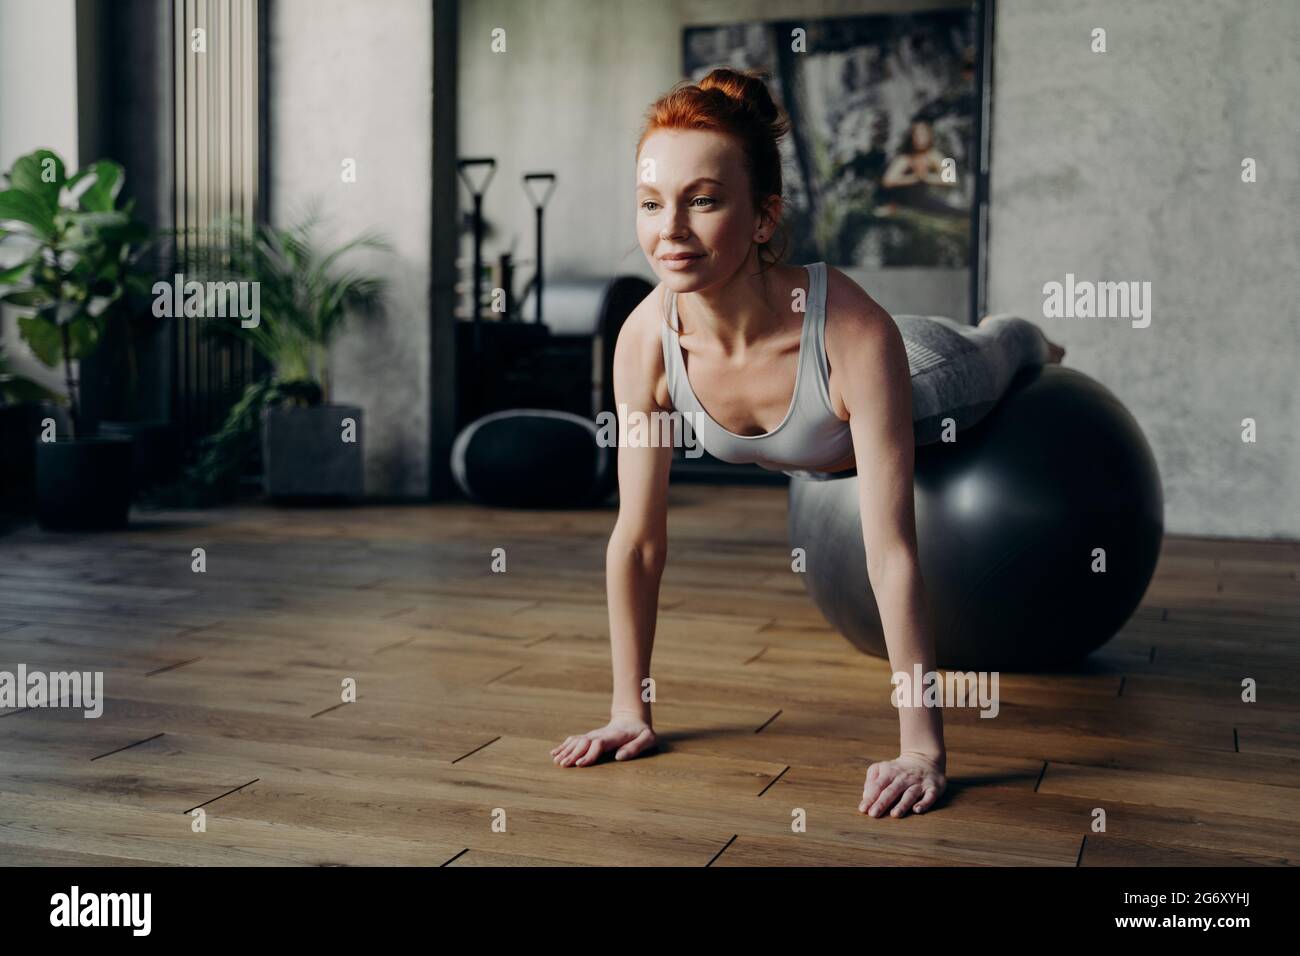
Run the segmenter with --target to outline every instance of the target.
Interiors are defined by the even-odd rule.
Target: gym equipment
[[[1073,666],[1112,637],[1138,606],[1157,564],[1163,532],[1163,493],[1155,459],[1135,419],[1108,389],[1077,370],[1050,365],[1022,369],[988,415],[947,442],[916,447],[914,479],[918,556],[930,608],[938,667],[984,670],[1034,670]],[[856,477],[820,481],[793,477],[790,486],[790,545],[806,549],[805,588],[830,623],[862,652],[888,658],[878,607],[867,574]]]
[[[455,482],[468,497],[487,505],[526,508],[573,508],[593,505],[607,498],[616,485],[615,449],[597,444],[597,426],[593,420],[566,412],[538,409],[513,409],[483,416],[462,430],[453,444],[451,467]]]
[[[480,326],[482,258],[482,249],[484,225],[482,212],[483,198],[495,172],[495,158],[466,158],[458,160],[457,167],[458,174],[470,192],[473,199],[472,227],[474,252],[472,280],[471,284],[470,317],[474,324],[476,351],[478,347],[478,330]],[[466,173],[473,167],[487,167],[487,173],[483,181],[476,190],[474,181]]]
[[[495,172],[495,158],[461,158],[457,163],[457,173],[473,197],[472,227],[473,239],[473,257],[469,315],[472,339],[472,365],[467,368],[470,377],[471,401],[477,403],[481,397],[479,393],[482,381],[482,357],[481,284],[483,265],[482,250],[484,226],[482,210],[483,198]],[[467,172],[475,167],[486,167],[486,175],[478,187]]]
[[[587,417],[614,408],[612,373],[614,348],[621,326],[633,309],[654,287],[638,276],[618,276],[613,278],[549,280],[546,285],[547,307],[545,325],[528,322],[484,322],[480,357],[475,357],[469,323],[457,323],[458,375],[457,426],[463,426],[487,413],[522,408],[539,408],[566,411]],[[520,313],[528,313],[529,302],[520,302]]]
[[[534,207],[535,215],[536,270],[531,284],[535,291],[536,308],[535,321],[539,324],[543,324],[543,228],[544,208],[554,190],[557,178],[554,173],[528,173],[523,176],[523,187]],[[549,185],[539,200],[530,187],[530,182],[545,182]]]

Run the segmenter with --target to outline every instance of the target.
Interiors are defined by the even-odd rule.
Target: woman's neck
[[[706,289],[685,294],[691,325],[717,340],[726,356],[742,355],[753,345],[785,327],[789,321],[790,292],[798,286],[791,275],[794,266],[773,266],[760,273],[750,259],[745,262],[731,277]],[[680,321],[683,297],[678,296],[678,313]]]

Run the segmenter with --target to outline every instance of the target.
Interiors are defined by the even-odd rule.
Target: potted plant
[[[33,312],[18,319],[19,334],[41,361],[52,368],[63,364],[71,428],[60,434],[42,434],[36,446],[36,499],[38,520],[44,528],[81,529],[121,527],[126,525],[132,489],[132,445],[129,439],[93,437],[82,434],[83,417],[73,363],[92,355],[100,343],[112,309],[130,288],[143,293],[149,286],[133,269],[147,230],[131,216],[133,202],[119,209],[118,198],[125,178],[120,164],[101,159],[68,177],[61,157],[44,148],[17,159],[5,177],[6,188],[0,191],[0,247],[19,256],[17,263],[0,271],[0,301]]]
[[[332,403],[328,362],[329,348],[351,314],[371,314],[380,306],[386,285],[382,278],[342,264],[345,255],[363,249],[390,251],[389,243],[377,234],[367,233],[327,250],[317,238],[321,214],[314,206],[297,225],[283,230],[263,223],[251,229],[235,223],[228,232],[236,238],[221,254],[229,277],[256,285],[258,313],[255,321],[228,322],[210,326],[211,333],[244,339],[271,364],[271,379],[251,385],[231,411],[223,430],[209,443],[199,468],[208,480],[224,470],[227,480],[249,451],[249,439],[260,424],[264,490],[272,500],[356,499],[363,495],[362,408]]]

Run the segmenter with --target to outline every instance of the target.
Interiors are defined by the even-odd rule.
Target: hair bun
[[[779,136],[785,132],[785,123],[765,81],[769,75],[757,70],[738,71],[730,68],[722,67],[713,70],[698,83],[700,90],[715,89],[741,104],[763,122],[779,128],[773,131]]]

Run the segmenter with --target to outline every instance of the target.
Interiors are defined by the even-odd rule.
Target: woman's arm
[[[903,154],[899,154],[891,162],[882,176],[881,186],[885,188],[895,188],[920,183],[920,178],[915,175],[910,156]]]
[[[611,712],[633,713],[650,723],[650,703],[642,701],[642,682],[648,675],[656,623],[659,589],[667,552],[667,488],[673,448],[661,447],[620,447],[618,455],[619,513],[606,551],[606,579],[614,682]],[[647,354],[661,356],[657,327],[650,336],[646,317],[658,321],[658,315],[638,316],[635,327],[630,318],[620,333],[614,356],[614,394],[619,410],[621,431],[627,429],[626,415],[651,416],[668,412],[655,400],[655,388],[662,361],[647,361]]]
[[[642,699],[644,678],[649,678],[660,583],[667,554],[667,488],[673,448],[661,440],[658,447],[626,447],[622,440],[618,452],[619,513],[606,550],[606,579],[613,675],[610,723],[589,733],[570,737],[551,753],[560,766],[587,766],[612,749],[618,759],[629,759],[654,746],[656,740],[651,724],[651,704]],[[650,294],[625,322],[616,344],[613,365],[615,399],[620,419],[620,435],[626,434],[627,417],[636,414],[651,416],[665,411],[654,396],[664,372],[655,307],[660,293]]]
[[[837,271],[828,288],[828,306],[827,351],[833,369],[840,369],[834,380],[849,417],[854,446],[863,537],[867,561],[868,581],[879,607],[892,672],[911,674],[918,663],[924,675],[935,669],[933,639],[925,590],[918,563],[913,486],[914,446],[910,372],[903,338],[892,318],[852,281]],[[942,792],[946,758],[940,709],[900,706],[900,759],[871,767],[862,809],[885,811],[897,801],[896,816],[913,806],[923,810]],[[919,763],[933,767],[938,776],[900,772]]]
[[[926,155],[925,161],[926,165],[926,173],[923,181],[930,185],[949,187],[955,187],[956,182],[945,182],[942,177],[942,162],[945,156],[937,149],[931,149]]]

